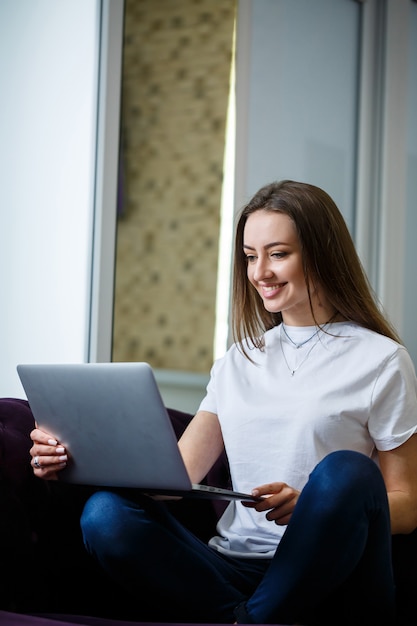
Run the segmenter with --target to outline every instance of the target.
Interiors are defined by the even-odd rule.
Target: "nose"
[[[271,277],[273,274],[272,269],[271,271],[269,260],[265,258],[258,257],[255,265],[253,268],[253,279],[258,282]]]

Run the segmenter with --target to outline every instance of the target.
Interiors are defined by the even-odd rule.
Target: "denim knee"
[[[313,471],[310,477],[312,477],[316,474],[320,474],[320,479],[324,481],[324,486],[328,483],[330,484],[335,481],[339,482],[342,477],[346,484],[352,484],[358,481],[362,483],[370,480],[380,484],[383,486],[384,482],[379,468],[375,462],[369,457],[362,453],[349,450],[340,450],[328,454],[316,467]]]
[[[113,541],[115,532],[118,527],[117,520],[120,510],[120,500],[118,496],[110,492],[100,491],[92,495],[87,501],[84,507],[80,520],[80,524],[85,545],[88,546],[99,541],[107,542],[111,543]]]

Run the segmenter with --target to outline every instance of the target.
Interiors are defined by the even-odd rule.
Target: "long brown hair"
[[[232,315],[234,340],[241,345],[246,356],[245,346],[263,348],[262,336],[265,331],[281,323],[283,315],[279,312],[271,313],[266,310],[260,296],[247,278],[247,261],[243,249],[244,228],[249,215],[259,210],[283,213],[290,217],[295,226],[301,247],[304,275],[308,291],[309,285],[320,284],[336,313],[341,317],[400,342],[397,332],[384,315],[364,270],[343,216],[330,196],[320,188],[313,185],[289,180],[274,182],[261,188],[241,211],[236,228],[234,258]]]

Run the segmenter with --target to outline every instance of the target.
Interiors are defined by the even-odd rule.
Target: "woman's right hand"
[[[247,507],[253,508],[259,512],[267,511],[266,516],[266,520],[274,522],[278,525],[287,525],[290,520],[296,504],[300,495],[300,491],[282,482],[274,482],[254,488],[251,493],[256,497],[261,497],[261,501],[242,501],[242,504]]]
[[[31,463],[35,476],[48,480],[57,480],[59,471],[66,467],[68,459],[65,448],[51,435],[37,428],[37,425],[34,430],[30,433],[30,437],[33,443],[31,450],[30,448]]]

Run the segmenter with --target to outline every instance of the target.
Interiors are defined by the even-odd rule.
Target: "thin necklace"
[[[283,328],[284,333],[289,341],[298,349],[303,346],[307,343],[311,341],[318,333],[320,329],[320,327],[316,329],[314,333],[308,338],[302,342],[300,343],[295,342],[289,335],[287,331],[283,322],[281,322],[282,330]]]
[[[305,356],[296,367],[293,368],[289,366],[287,359],[286,355],[285,357],[284,347],[282,344],[282,335],[280,332],[279,337],[279,343],[281,347],[282,356],[284,357],[285,364],[291,376],[294,376],[295,372],[300,369],[300,368],[304,362],[305,363],[313,350],[319,342],[318,338],[317,340],[311,347]],[[314,333],[313,337],[318,334]],[[311,336],[308,341],[313,338]]]

